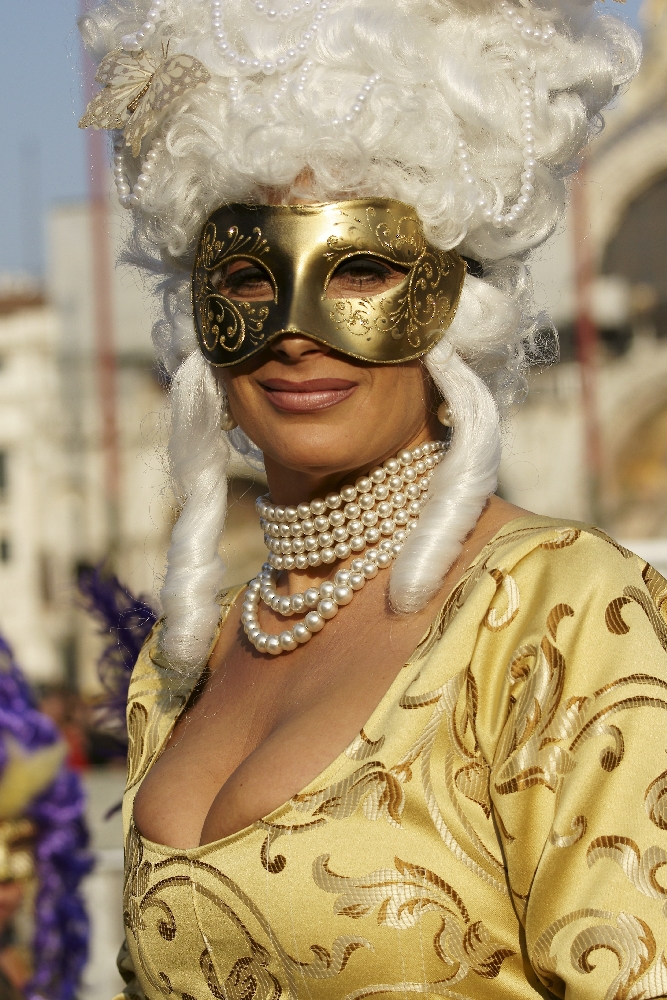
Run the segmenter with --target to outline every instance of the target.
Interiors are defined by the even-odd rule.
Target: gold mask
[[[427,242],[415,210],[396,200],[375,198],[319,205],[267,206],[229,205],[217,209],[205,224],[197,248],[192,284],[194,321],[201,351],[212,365],[225,367],[244,362],[285,332],[299,333],[352,357],[376,363],[401,363],[421,356],[439,340],[454,318],[464,281],[465,263],[456,252],[440,250]],[[335,270],[349,258],[370,256],[406,270],[405,278],[389,289],[367,297],[328,298],[327,289]],[[246,260],[266,271],[273,287],[273,301],[237,301],[222,295],[216,287],[221,269],[236,260]]]

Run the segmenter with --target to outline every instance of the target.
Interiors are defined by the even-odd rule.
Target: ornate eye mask
[[[443,251],[429,244],[414,209],[392,199],[362,199],[321,205],[265,206],[229,205],[217,209],[205,223],[197,249],[192,282],[193,310],[198,342],[205,357],[212,365],[226,367],[245,361],[285,332],[298,332],[350,356],[375,363],[399,363],[419,357],[436,344],[451,323],[459,301],[465,274],[465,263],[455,251]],[[338,274],[355,265],[404,274],[397,283],[363,295],[363,281],[354,286],[357,294],[335,292]],[[232,293],[234,265],[238,268],[250,267],[261,292],[244,297],[242,283],[237,294]]]

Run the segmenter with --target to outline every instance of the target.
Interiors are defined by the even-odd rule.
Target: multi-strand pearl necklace
[[[441,442],[432,442],[412,450],[406,450],[339,492],[297,506],[273,506],[267,497],[260,497],[256,502],[265,543],[270,553],[268,562],[275,569],[300,569],[333,563],[390,538],[396,544],[402,544],[408,531],[413,527],[422,508],[434,468],[442,458],[446,446]]]
[[[406,449],[341,491],[297,506],[273,506],[265,496],[258,499],[257,506],[270,555],[259,574],[249,584],[244,596],[241,619],[245,633],[257,650],[274,655],[293,650],[307,641],[337,614],[339,607],[349,604],[359,590],[382,569],[388,568],[399,553],[408,534],[416,525],[434,469],[444,456],[446,445],[442,442],[429,442],[410,451]],[[337,571],[332,580],[289,596],[280,596],[276,590],[276,576],[280,569],[303,568],[331,563],[365,550],[364,556],[353,558],[350,568]],[[268,634],[259,625],[258,608],[260,600],[284,617],[305,613],[303,620],[278,634]]]

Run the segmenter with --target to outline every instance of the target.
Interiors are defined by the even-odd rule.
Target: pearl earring
[[[223,406],[221,410],[220,421],[221,428],[225,431],[230,431],[238,426],[237,422],[234,418],[230,410],[226,397]]]
[[[443,401],[438,408],[437,413],[437,418],[441,425],[448,427],[453,427],[453,421],[450,407],[447,401]]]

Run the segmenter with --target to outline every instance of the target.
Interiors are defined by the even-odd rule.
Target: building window
[[[9,539],[6,537],[0,537],[0,563],[7,564],[11,558],[11,547]]]

